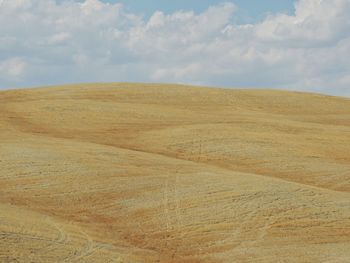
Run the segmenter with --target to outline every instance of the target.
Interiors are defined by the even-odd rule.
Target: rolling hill
[[[350,262],[350,99],[316,94],[269,90],[237,90],[171,85],[112,83],[108,84],[87,84],[5,91],[0,91],[0,262],[40,263],[45,262],[131,262],[206,262],[324,262],[333,263]]]

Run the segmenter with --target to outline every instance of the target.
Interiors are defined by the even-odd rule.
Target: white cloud
[[[236,8],[231,2],[210,7],[203,13],[197,14],[191,11],[180,11],[170,14],[157,11],[147,20],[137,15],[126,12],[121,4],[110,4],[97,0],[75,1],[64,0],[59,3],[53,0],[0,0],[0,87],[43,85],[51,83],[99,81],[152,81],[202,84],[215,86],[268,87],[314,91],[336,94],[349,95],[350,86],[350,4],[349,0],[300,0],[295,3],[295,11],[294,15],[280,14],[270,15],[257,24],[233,24]]]
[[[59,44],[67,43],[67,41],[71,38],[71,34],[67,32],[60,32],[48,37],[48,44],[56,45]]]
[[[314,47],[330,45],[334,44],[335,41],[339,41],[349,29],[349,20],[350,2],[346,0],[336,0],[332,1],[326,0],[302,0],[295,3],[295,16],[290,16],[281,14],[279,15],[269,17],[262,23],[257,26],[257,34],[260,39],[275,42],[281,42],[287,46]]]
[[[22,78],[25,71],[26,65],[25,61],[23,59],[15,57],[15,58],[8,59],[0,62],[0,81],[2,78],[1,76],[6,76],[13,81],[18,81]]]

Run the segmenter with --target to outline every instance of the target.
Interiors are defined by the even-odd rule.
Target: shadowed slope
[[[24,262],[30,256],[34,262],[291,262],[345,262],[349,259],[350,241],[350,103],[349,99],[310,94],[262,90],[230,90],[157,85],[127,84],[93,84],[41,89],[15,90],[0,93],[0,203],[0,239],[0,256]],[[45,243],[44,248],[37,250],[34,243],[23,237],[28,234]],[[14,229],[17,239],[7,233],[9,228]]]

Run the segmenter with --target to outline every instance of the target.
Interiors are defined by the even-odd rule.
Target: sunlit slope
[[[9,126],[13,131],[53,137],[68,138],[171,156],[177,158],[216,165],[237,171],[242,171],[277,177],[293,181],[335,190],[350,191],[350,100],[347,99],[310,94],[273,91],[212,89],[172,86],[104,84],[105,85],[88,85],[54,88],[2,92],[0,96],[1,122],[7,131]]]
[[[230,90],[158,85],[126,84],[95,84],[0,92],[0,262],[51,262],[350,262],[350,99],[311,94],[258,90]]]

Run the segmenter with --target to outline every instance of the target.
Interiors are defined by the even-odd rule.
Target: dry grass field
[[[169,85],[121,84],[83,84],[77,85],[0,92],[0,263],[32,263],[53,262],[99,263],[120,262],[209,263],[218,262],[275,263],[300,262],[343,263],[350,262],[350,99],[305,93],[265,90],[231,90]]]

